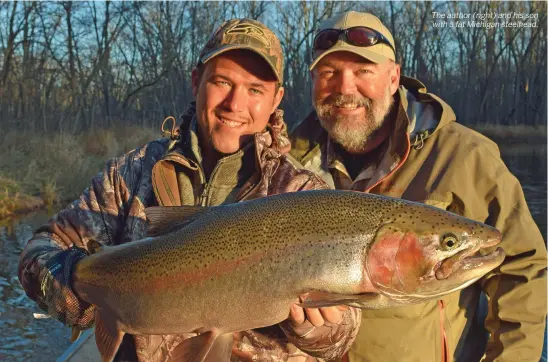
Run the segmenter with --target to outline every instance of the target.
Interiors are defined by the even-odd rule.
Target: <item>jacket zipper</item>
[[[405,153],[403,157],[395,168],[390,171],[387,175],[379,180],[373,185],[364,191],[364,192],[368,193],[382,182],[387,179],[392,175],[404,164],[407,159],[409,155],[411,146],[409,134],[406,134],[407,144],[406,152]]]
[[[442,353],[441,360],[443,362],[449,362],[448,348],[447,343],[447,337],[446,332],[444,326],[444,304],[443,300],[438,300],[438,307],[440,315],[440,323],[441,345],[441,349]]]
[[[205,181],[205,173],[200,165],[199,166],[201,177],[204,184],[202,192],[200,196],[199,201],[200,206],[204,206],[204,207],[208,206],[209,192],[210,186],[214,179],[216,173],[221,166],[224,162],[224,160],[220,159],[217,163],[210,176],[209,182]]]
[[[199,205],[204,207],[207,206],[207,198],[208,200],[207,194],[209,189],[207,188],[208,184],[206,183],[203,188],[202,192],[199,199]]]

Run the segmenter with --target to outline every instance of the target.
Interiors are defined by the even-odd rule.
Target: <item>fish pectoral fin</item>
[[[95,318],[95,335],[96,343],[102,358],[103,362],[108,361],[113,361],[122,341],[123,337],[125,333],[119,330],[117,327],[114,319],[106,317],[97,310]]]
[[[311,291],[302,302],[298,304],[300,306],[304,308],[319,308],[340,305],[346,305],[356,307],[369,304],[379,298],[381,294],[375,293],[351,294],[350,295],[333,293],[322,291]]]
[[[231,356],[232,352],[233,338],[233,333],[226,333],[221,335],[216,338],[204,361],[205,362],[226,362],[230,361]]]
[[[147,235],[152,237],[167,234],[176,231],[194,220],[199,216],[207,212],[212,209],[211,207],[189,206],[153,206],[145,209],[146,216],[149,221],[147,229]]]
[[[91,255],[95,254],[99,252],[104,248],[102,244],[97,241],[93,239],[89,239],[86,245],[86,246],[89,253]]]
[[[174,349],[171,354],[171,360],[174,362],[228,362],[231,356],[233,340],[233,334],[231,333],[219,334],[219,332],[214,330],[200,334],[200,335],[185,340]]]

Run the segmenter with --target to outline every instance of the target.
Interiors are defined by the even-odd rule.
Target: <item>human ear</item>
[[[390,91],[393,96],[396,92],[399,86],[400,80],[400,65],[396,63],[392,63],[392,69],[389,71],[390,75]]]
[[[199,70],[195,67],[192,69],[191,78],[192,92],[194,97],[196,98],[197,97],[198,89],[200,81],[200,74]]]
[[[271,113],[272,113],[277,109],[283,98],[284,92],[285,92],[284,88],[280,86],[274,98],[273,107],[271,111]]]

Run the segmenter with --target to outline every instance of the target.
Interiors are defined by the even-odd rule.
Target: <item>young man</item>
[[[48,224],[38,230],[21,255],[19,278],[27,294],[52,316],[70,326],[89,327],[94,323],[94,307],[81,298],[71,285],[71,271],[79,260],[86,257],[84,250],[92,239],[107,245],[117,245],[145,237],[145,208],[154,205],[193,205],[212,206],[287,192],[325,188],[325,183],[308,171],[302,170],[285,154],[290,146],[286,133],[281,111],[276,110],[282,98],[283,58],[279,41],[272,31],[259,22],[247,19],[235,19],[224,23],[213,35],[203,49],[197,66],[192,73],[192,85],[196,103],[189,106],[178,129],[172,132],[171,140],[165,139],[152,142],[108,163],[104,171],[96,176],[78,200],[52,218]],[[252,358],[256,354],[313,358],[296,347],[322,358],[340,357],[347,350],[359,327],[359,311],[351,308],[330,308],[303,310],[295,305],[291,308],[290,318],[280,325],[257,331],[245,331],[235,336],[234,358]],[[172,350],[184,339],[194,335],[138,335],[125,337],[115,359],[126,361],[169,361]],[[261,346],[257,341],[269,342]]]
[[[543,239],[528,210],[520,184],[502,162],[497,145],[485,137],[459,124],[451,107],[438,97],[426,92],[424,85],[417,80],[401,76],[399,65],[395,63],[395,49],[392,35],[379,19],[368,13],[347,12],[327,20],[321,24],[314,41],[314,59],[310,67],[313,84],[314,111],[299,125],[292,136],[293,146],[291,153],[307,168],[321,175],[327,183],[336,188],[388,195],[433,205],[497,227],[503,234],[502,246],[507,256],[503,265],[463,291],[447,295],[440,300],[401,308],[362,311],[362,327],[348,355],[351,361],[477,361],[483,357],[483,361],[538,361],[541,353],[546,315],[546,250]],[[483,332],[472,329],[481,290],[489,297],[488,313],[485,325],[490,334],[487,346],[482,344]]]

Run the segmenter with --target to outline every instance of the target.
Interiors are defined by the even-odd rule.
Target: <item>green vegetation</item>
[[[78,197],[89,184],[92,177],[100,171],[107,160],[120,155],[161,136],[159,130],[132,126],[118,126],[107,129],[98,129],[75,135],[67,134],[49,134],[25,132],[8,132],[0,137],[0,219],[46,206],[50,207],[60,203],[64,204]]]

